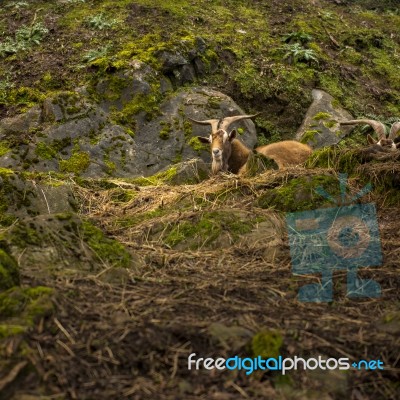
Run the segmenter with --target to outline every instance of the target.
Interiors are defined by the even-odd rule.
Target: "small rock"
[[[330,95],[322,90],[314,89],[312,93],[313,100],[299,129],[296,134],[296,139],[304,143],[308,144],[315,149],[331,145],[336,144],[344,137],[350,133],[353,127],[340,126],[338,122],[344,120],[353,119],[352,115],[334,102],[334,98]]]

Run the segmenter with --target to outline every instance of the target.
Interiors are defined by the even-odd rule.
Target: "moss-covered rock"
[[[54,310],[54,306],[52,301],[52,297],[54,293],[53,289],[46,287],[39,286],[27,288],[15,287],[0,293],[0,339],[25,332],[34,325],[37,320],[42,317],[49,316]]]
[[[17,262],[8,253],[5,248],[0,248],[0,292],[8,289],[19,284],[19,272]]]
[[[296,138],[303,143],[308,144],[314,148],[320,148],[337,143],[352,130],[352,127],[338,125],[340,121],[352,119],[351,114],[345,110],[335,102],[331,94],[321,90],[314,89],[312,92],[313,102],[310,106],[299,129],[296,134]]]
[[[250,346],[252,355],[254,358],[259,356],[265,359],[272,358],[276,358],[279,356],[281,347],[283,343],[283,338],[280,332],[273,330],[265,330],[260,332],[253,336]]]
[[[220,210],[218,211],[212,211],[200,212],[166,226],[160,225],[159,228],[163,230],[157,233],[157,229],[153,234],[154,239],[161,235],[160,239],[168,246],[179,250],[188,249],[227,247],[236,242],[244,235],[251,232],[256,225],[265,219],[264,215],[248,213],[237,210]]]
[[[20,221],[14,225],[3,239],[8,242],[14,254],[18,256],[23,267],[36,267],[40,265],[44,267],[37,273],[45,276],[49,270],[67,265],[73,265],[75,270],[98,270],[106,266],[127,268],[130,264],[131,256],[122,244],[115,240],[106,236],[101,230],[88,221],[83,220],[74,214],[73,213],[56,214],[44,215]]]
[[[320,186],[333,197],[339,195],[339,184],[337,178],[330,174],[323,174],[319,175],[305,176],[292,179],[281,186],[271,189],[269,189],[256,200],[257,207],[266,208],[270,208],[281,211],[287,212],[291,212],[315,209],[329,204],[328,200],[316,192],[316,188]]]

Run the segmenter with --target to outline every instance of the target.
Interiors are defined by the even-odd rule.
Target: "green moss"
[[[2,140],[1,142],[0,140],[0,157],[1,157],[6,154],[10,151],[11,151],[11,147],[10,149],[9,144],[7,141]]]
[[[147,221],[161,217],[172,211],[164,208],[157,208],[157,209],[139,214],[137,215],[120,218],[116,220],[116,224],[118,227],[125,228],[136,226],[142,222]]]
[[[393,90],[400,90],[400,75],[398,65],[398,61],[396,62],[395,58],[385,49],[373,49],[370,54],[371,54],[374,65],[373,72],[386,80],[389,87]]]
[[[172,131],[172,124],[168,122],[164,122],[164,120],[161,124],[163,128],[161,129],[159,133],[159,137],[163,140],[166,140],[170,138],[170,134]]]
[[[258,333],[252,338],[251,343],[251,353],[254,358],[259,356],[264,359],[271,358],[276,358],[279,356],[281,347],[283,343],[283,338],[280,332],[273,330],[266,330]]]
[[[200,140],[196,137],[192,137],[187,143],[190,147],[197,152],[199,152],[204,151],[209,149],[209,145],[203,143],[199,141]]]
[[[35,152],[40,158],[48,160],[55,158],[57,156],[57,152],[55,149],[43,142],[40,142],[36,144]]]
[[[14,336],[22,334],[22,333],[26,332],[27,328],[26,326],[6,324],[0,324],[0,340],[5,338]]]
[[[315,136],[320,134],[322,133],[318,130],[306,130],[301,138],[300,142],[306,144],[312,144],[316,143],[316,139]]]
[[[113,239],[106,237],[102,231],[87,221],[83,221],[81,227],[83,238],[93,252],[100,261],[116,267],[129,267],[131,260],[131,256],[122,244]]]
[[[331,175],[317,175],[315,176],[308,176],[292,179],[280,187],[268,190],[257,199],[256,204],[262,208],[274,208],[280,211],[291,212],[315,209],[325,205],[330,204],[326,199],[314,190],[320,186],[327,192],[334,197],[339,194],[339,184],[337,178]]]
[[[149,121],[160,114],[160,110],[159,106],[162,99],[161,92],[155,89],[155,91],[149,94],[141,94],[137,95],[130,101],[124,105],[121,111],[114,111],[111,113],[111,117],[116,123],[124,125],[134,130],[136,127],[135,121],[135,117],[138,113],[143,112],[146,114],[146,119]]]
[[[86,171],[90,164],[91,163],[89,153],[81,151],[74,149],[70,158],[66,160],[59,160],[59,167],[61,172],[72,173],[79,175]]]
[[[338,124],[338,122],[334,120],[328,120],[330,121],[325,121],[323,122],[324,126],[328,128],[332,128]],[[341,134],[339,130],[339,135]]]
[[[306,163],[306,167],[313,168],[317,167],[322,168],[332,168],[342,173],[346,173],[352,175],[355,171],[357,167],[361,164],[362,160],[362,156],[357,149],[339,148],[334,146],[330,146],[314,151],[307,161]]]
[[[24,111],[43,101],[46,97],[45,94],[34,88],[28,87],[17,87],[19,88],[11,89],[8,93],[7,97],[5,100],[5,105],[21,106],[25,106],[20,111]]]
[[[129,182],[133,183],[140,186],[156,186],[166,184],[170,182],[172,178],[176,175],[177,171],[177,167],[172,167],[168,169],[168,170],[160,172],[154,175],[147,177],[141,177],[129,179]]]
[[[10,176],[15,174],[16,173],[12,170],[7,168],[4,168],[0,167],[0,177],[6,178]]]
[[[18,317],[23,313],[25,317],[29,317],[29,322],[33,322],[34,318],[38,315],[42,316],[48,310],[54,309],[50,301],[49,305],[49,298],[53,293],[53,289],[47,287],[37,286],[39,287],[29,288],[14,287],[0,294],[0,315],[3,317]]]
[[[216,240],[223,232],[228,233],[233,241],[237,240],[241,235],[251,231],[257,221],[246,218],[232,218],[232,214],[228,212],[218,211],[212,211],[199,214],[190,221],[186,221],[178,222],[168,233],[164,239],[164,243],[171,247],[175,247],[185,241],[185,245],[191,249],[196,249],[200,247],[207,246]]]
[[[8,289],[19,284],[19,272],[17,263],[4,249],[0,249],[0,291]]]
[[[341,98],[344,94],[343,89],[340,82],[339,77],[334,74],[330,72],[323,72],[319,74],[319,79],[321,87],[331,95],[334,97]]]
[[[47,287],[39,286],[38,287],[28,288],[14,287],[0,294],[0,314],[2,317],[2,323],[0,326],[0,339],[9,336],[22,333],[34,325],[39,318],[51,315],[54,310],[52,301],[53,289]]]
[[[330,119],[332,117],[331,114],[324,112],[318,112],[320,113],[315,114],[312,119],[317,121],[321,120]]]

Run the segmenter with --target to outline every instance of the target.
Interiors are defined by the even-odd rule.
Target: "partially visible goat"
[[[378,137],[378,142],[372,136],[368,134],[367,137],[368,143],[382,148],[382,150],[388,150],[393,151],[400,147],[400,139],[396,138],[397,134],[400,130],[400,121],[392,124],[388,137],[386,137],[386,129],[384,124],[378,121],[369,119],[360,119],[358,120],[352,120],[340,122],[341,125],[346,125],[367,124],[371,126],[376,133]]]
[[[232,130],[228,135],[227,129],[233,122],[254,117],[255,115],[243,115],[228,117],[221,119],[213,119],[201,121],[190,119],[193,122],[204,125],[211,125],[212,131],[209,137],[198,137],[199,141],[211,144],[212,164],[212,172],[215,174],[221,171],[228,171],[236,174],[240,172],[244,171],[246,163],[252,151],[236,137],[236,130]],[[287,140],[258,147],[253,151],[260,153],[268,158],[274,160],[280,169],[290,166],[295,166],[304,162],[311,154],[312,150],[309,146],[296,141]]]

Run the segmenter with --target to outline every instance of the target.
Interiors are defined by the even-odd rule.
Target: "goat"
[[[386,137],[386,129],[384,124],[378,121],[369,119],[360,119],[358,120],[354,120],[344,121],[340,122],[340,125],[346,125],[365,124],[370,125],[377,134],[378,138],[377,142],[369,133],[367,136],[368,143],[370,144],[378,150],[381,148],[382,151],[394,151],[398,148],[400,148],[400,139],[395,137],[400,130],[400,121],[392,124],[388,137]]]
[[[241,173],[245,170],[247,161],[252,151],[238,139],[236,130],[232,130],[228,135],[227,128],[234,122],[244,119],[251,118],[259,114],[253,115],[243,115],[200,121],[189,118],[192,122],[203,125],[211,125],[212,131],[209,137],[197,136],[202,143],[209,143],[211,147],[212,161],[212,172],[215,174],[221,171],[228,171],[236,174]],[[270,159],[274,160],[280,170],[289,166],[294,166],[303,163],[311,154],[312,150],[309,146],[296,141],[289,140],[258,147],[253,151],[261,154]]]

